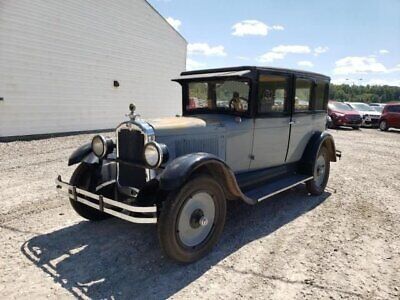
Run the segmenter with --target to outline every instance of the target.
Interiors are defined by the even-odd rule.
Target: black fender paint
[[[317,156],[321,146],[325,145],[327,147],[330,154],[330,161],[336,162],[336,149],[334,140],[331,134],[325,131],[323,132],[318,132],[313,135],[310,139],[306,147],[301,160],[301,163],[303,171],[311,175],[313,174],[314,166]]]
[[[70,166],[76,164],[80,162],[84,162],[88,164],[98,164],[99,160],[96,155],[92,152],[91,143],[88,143],[81,146],[74,151],[71,155],[68,160],[68,166]]]
[[[177,189],[185,183],[195,171],[204,167],[220,180],[223,185],[224,190],[227,192],[230,198],[240,198],[249,204],[254,204],[254,201],[245,196],[241,191],[236,180],[234,173],[224,161],[215,155],[208,153],[198,152],[200,153],[193,153],[178,157],[168,164],[161,174],[158,175],[159,187],[162,190],[169,191]]]

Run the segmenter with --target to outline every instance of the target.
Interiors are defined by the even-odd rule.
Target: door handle
[[[295,125],[296,123],[296,121],[291,121],[290,120],[289,125]]]

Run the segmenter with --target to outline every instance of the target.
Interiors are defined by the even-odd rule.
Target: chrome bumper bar
[[[153,216],[155,216],[157,212],[157,208],[154,204],[154,206],[143,207],[135,206],[120,202],[87,191],[68,184],[67,182],[62,181],[60,174],[55,181],[57,190],[62,190],[63,188],[68,195],[70,199],[81,203],[103,212],[128,221],[135,223],[157,223],[157,218]],[[148,217],[146,216],[140,217],[134,217],[129,214],[131,213],[145,213],[152,214]],[[111,208],[114,207],[121,209],[121,211],[117,211]],[[81,197],[84,196],[85,198]]]

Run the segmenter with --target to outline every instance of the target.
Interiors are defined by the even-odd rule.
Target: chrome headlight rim
[[[143,150],[143,158],[145,163],[148,168],[154,169],[160,167],[163,162],[164,156],[162,148],[157,142],[152,141],[147,143],[146,143]],[[149,161],[146,156],[146,150],[150,147],[154,147],[157,152],[157,162],[154,164],[149,163]]]
[[[107,142],[106,138],[102,135],[95,135],[92,139],[91,145],[92,151],[96,156],[96,157],[100,158],[100,159],[105,157],[107,153]],[[102,144],[102,150],[101,154],[97,153],[96,154],[94,143],[96,139],[100,139],[100,140]]]

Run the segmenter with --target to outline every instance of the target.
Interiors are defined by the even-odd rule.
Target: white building
[[[181,90],[178,84],[169,80],[178,76],[185,68],[187,42],[149,3],[143,0],[98,0],[94,1],[80,0],[50,1],[42,0],[5,0],[0,3],[0,139],[12,136],[43,134],[113,128],[125,119],[129,103],[134,102],[137,107],[137,112],[144,117],[159,117],[181,113]]]

